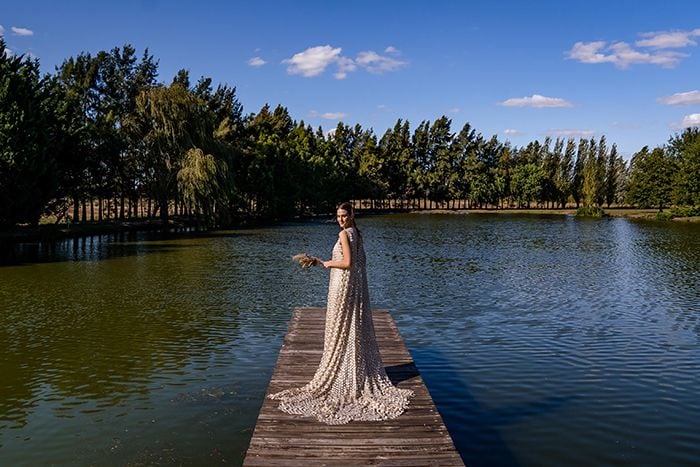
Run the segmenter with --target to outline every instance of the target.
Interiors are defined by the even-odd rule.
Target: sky
[[[179,69],[188,69],[193,82],[205,75],[217,83],[235,87],[245,113],[257,113],[264,104],[287,106],[292,117],[329,132],[338,122],[372,128],[379,137],[400,118],[410,121],[411,131],[422,121],[448,116],[456,133],[467,123],[488,138],[493,135],[518,147],[546,137],[604,137],[628,159],[644,146],[657,147],[687,126],[700,126],[700,0],[673,0],[649,2],[617,0],[555,1],[412,1],[206,1],[122,0],[118,2],[1,0],[0,29],[9,52],[39,59],[43,72],[52,73],[68,57],[132,44],[140,56],[146,48],[159,61],[159,80],[168,84]]]

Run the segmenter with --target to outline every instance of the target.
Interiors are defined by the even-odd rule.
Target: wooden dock
[[[244,462],[243,466],[314,466],[327,465],[460,466],[464,465],[392,318],[388,312],[375,310],[372,315],[382,358],[391,380],[400,387],[413,389],[414,395],[406,412],[394,420],[376,422],[354,422],[344,425],[327,425],[312,419],[287,414],[278,409],[279,402],[265,398]],[[294,311],[268,390],[268,395],[287,388],[300,386],[311,380],[321,359],[323,344],[325,309],[315,308],[299,308]]]

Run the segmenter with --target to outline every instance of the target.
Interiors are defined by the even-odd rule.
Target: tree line
[[[331,211],[338,200],[362,200],[376,208],[393,199],[393,206],[421,208],[545,207],[630,205],[663,208],[670,205],[700,206],[700,132],[692,128],[671,137],[667,145],[651,149],[644,147],[632,157],[629,165],[605,138],[547,138],[519,147],[481,134],[468,123],[456,132],[445,115],[432,122],[424,120],[414,128],[402,118],[380,136],[360,125],[349,126],[341,122],[330,133],[293,119],[285,107],[264,105],[257,113],[245,114],[234,87],[213,84],[206,76],[193,83],[186,69],[178,72],[169,83],[158,81],[158,62],[147,50],[139,56],[129,44],[93,55],[85,52],[65,60],[53,73],[41,75],[38,60],[9,54],[1,37],[0,41],[0,226],[37,223],[44,214],[94,221],[123,220],[138,216],[159,217],[165,222],[173,214],[190,216],[209,226],[228,226],[248,218],[273,219]]]

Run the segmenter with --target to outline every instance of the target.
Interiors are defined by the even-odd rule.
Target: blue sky
[[[179,68],[189,69],[193,81],[204,75],[234,87],[246,113],[257,112],[265,103],[286,105],[293,118],[330,130],[340,121],[373,128],[379,136],[399,118],[408,119],[413,130],[420,122],[448,115],[455,133],[467,122],[489,138],[493,134],[518,146],[550,136],[597,137],[604,135],[628,158],[645,145],[661,145],[684,126],[700,126],[700,1],[504,1],[496,2],[438,1],[208,1],[190,2],[149,0],[121,2],[4,0],[0,15],[0,29],[11,52],[38,57],[45,72],[51,72],[65,59],[84,51],[92,53],[129,43],[141,54],[146,47],[159,61],[160,80],[169,82]]]

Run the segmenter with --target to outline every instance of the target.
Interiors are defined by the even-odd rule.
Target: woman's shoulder
[[[351,240],[358,236],[358,231],[356,227],[352,226],[341,230],[339,235],[347,235]]]

